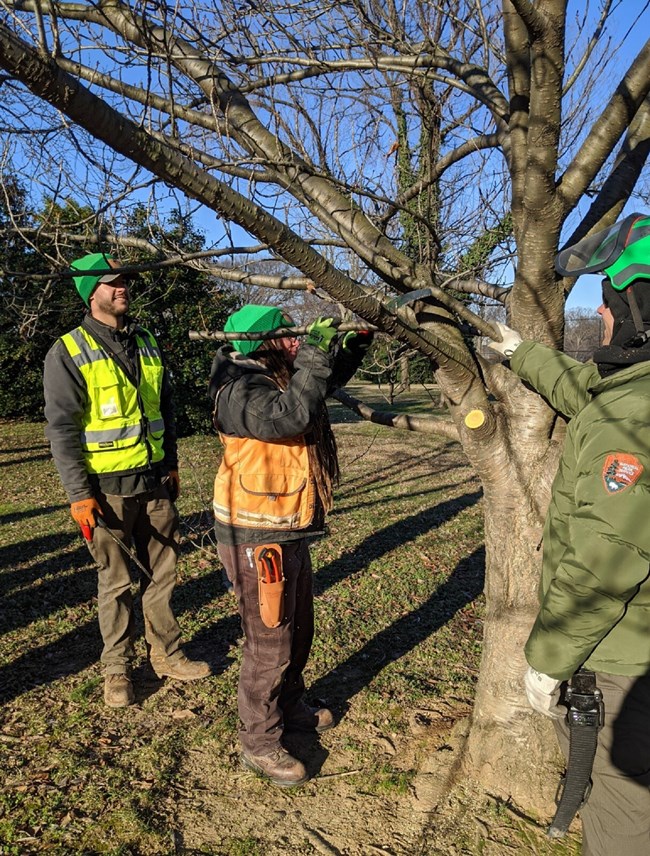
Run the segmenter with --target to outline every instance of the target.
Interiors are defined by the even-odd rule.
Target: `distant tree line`
[[[567,354],[583,362],[591,359],[594,352],[601,342],[602,334],[602,325],[600,317],[595,310],[582,307],[578,307],[567,311],[565,318],[565,326],[564,349]]]
[[[103,242],[88,233],[88,243],[83,242],[85,224],[94,221],[93,212],[69,202],[63,207],[46,200],[38,211],[29,209],[25,188],[5,177],[4,183],[11,191],[0,199],[0,269],[2,277],[0,311],[0,417],[37,421],[43,419],[42,369],[46,353],[57,337],[81,323],[85,310],[71,279],[48,276],[48,259],[60,258],[61,252],[51,225],[56,222],[81,240],[64,251],[70,262],[86,252],[101,251],[112,253],[127,264],[136,265],[151,261],[151,250],[139,249],[116,249],[109,237]],[[239,302],[239,296],[213,277],[189,267],[177,266],[143,272],[133,286],[132,314],[161,339],[165,360],[173,380],[179,435],[209,431],[211,424],[207,385],[214,348],[204,343],[190,342],[188,335],[190,329],[219,329]],[[176,252],[196,253],[204,247],[204,238],[189,219],[177,211],[169,216],[164,227],[151,227],[142,208],[132,212],[126,225],[130,238],[142,238],[142,244],[174,247]],[[48,224],[47,231],[38,229],[43,222]]]

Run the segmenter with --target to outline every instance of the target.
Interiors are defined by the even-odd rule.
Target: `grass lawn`
[[[226,856],[329,853],[363,856],[377,852],[403,854],[512,852],[511,835],[539,837],[514,816],[498,816],[498,833],[486,837],[472,818],[453,832],[456,850],[438,846],[431,829],[423,760],[448,750],[452,728],[471,708],[482,634],[483,553],[480,487],[457,444],[445,439],[392,431],[359,421],[337,404],[332,408],[343,476],[327,537],[313,545],[317,635],[306,675],[312,699],[324,699],[334,710],[340,725],[316,741],[302,739],[288,747],[304,760],[313,778],[305,787],[284,792],[239,769],[236,695],[241,633],[232,595],[224,591],[210,524],[211,485],[220,450],[215,437],[191,437],[180,442],[182,545],[174,603],[189,654],[210,660],[215,676],[190,685],[157,680],[148,667],[140,637],[135,675],[137,705],[112,711],[103,706],[96,600],[96,570],[73,521],[44,439],[42,423],[0,422],[0,461],[3,489],[0,504],[0,765],[0,853],[219,854]],[[543,844],[519,852],[560,853]],[[421,389],[399,406],[410,408]]]

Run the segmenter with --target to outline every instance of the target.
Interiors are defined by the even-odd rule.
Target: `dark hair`
[[[340,475],[336,442],[331,426],[325,401],[324,399],[306,437],[310,468],[323,509],[326,513],[333,507],[333,491],[339,480]],[[294,370],[280,349],[267,347],[263,350],[258,349],[254,358],[265,366],[281,390],[286,390]]]

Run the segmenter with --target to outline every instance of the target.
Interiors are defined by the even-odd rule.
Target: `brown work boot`
[[[300,702],[297,706],[284,714],[284,730],[288,732],[292,731],[321,733],[335,726],[334,717],[332,711],[324,707],[313,707],[304,702]]]
[[[135,699],[132,682],[129,676],[124,673],[119,674],[106,674],[104,684],[104,700],[106,705],[112,708],[119,708],[128,706],[134,703]]]
[[[154,671],[159,678],[168,677],[182,681],[191,681],[207,677],[211,674],[211,669],[207,662],[191,660],[183,654],[172,659],[162,655],[156,655],[151,652],[150,657],[151,665]]]
[[[261,755],[248,754],[245,750],[241,755],[241,761],[244,768],[254,771],[274,784],[283,787],[296,787],[305,783],[309,778],[305,766],[298,760],[289,754],[282,746],[267,754]]]

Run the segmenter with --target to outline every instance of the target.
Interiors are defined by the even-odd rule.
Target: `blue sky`
[[[603,276],[597,275],[584,275],[578,279],[567,300],[566,305],[566,309],[573,309],[579,307],[584,307],[596,309],[602,301],[601,282]]]

